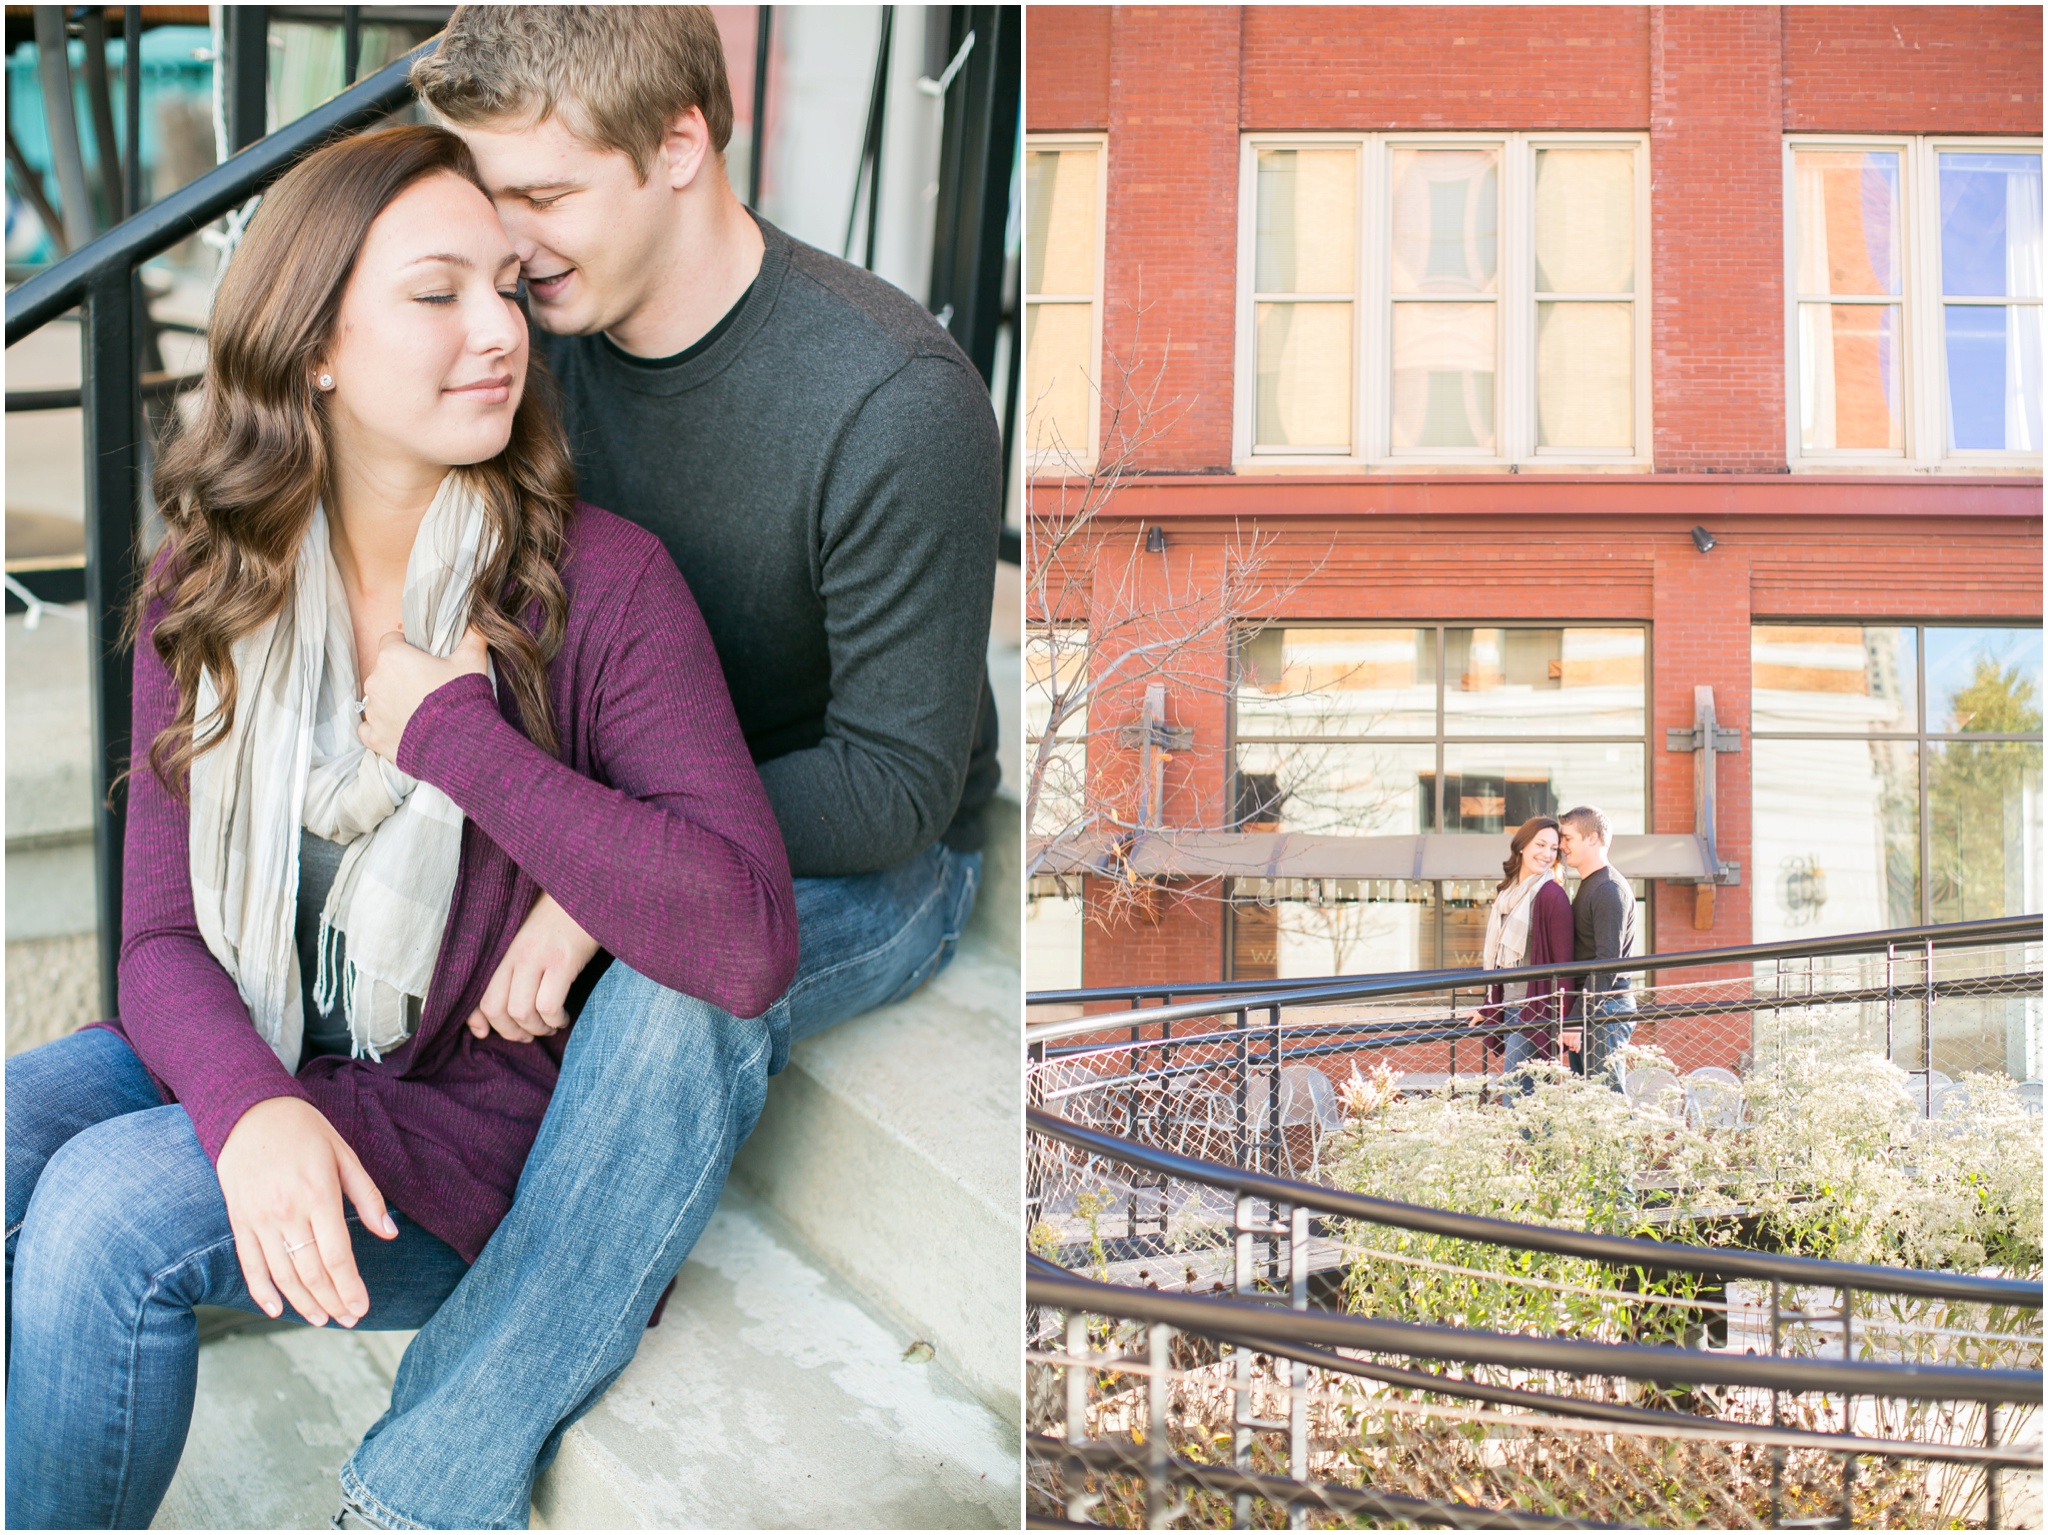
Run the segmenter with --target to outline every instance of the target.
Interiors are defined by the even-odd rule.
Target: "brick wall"
[[[1898,6],[1894,7],[1802,6],[1783,8],[1784,128],[1789,131],[2038,134],[2042,131],[2042,19],[2039,7]]]
[[[1652,311],[1654,454],[1658,469],[1769,470],[1786,464],[1783,209],[1778,14],[1772,7],[1656,7],[1651,18]]]
[[[1110,23],[1109,179],[1106,260],[1109,279],[1104,318],[1104,440],[1107,455],[1116,434],[1109,419],[1118,406],[1118,362],[1146,373],[1168,364],[1166,384],[1157,397],[1173,424],[1157,435],[1144,457],[1147,467],[1182,470],[1225,469],[1230,461],[1238,168],[1237,112],[1240,13],[1235,7],[1131,7],[1114,8]]]
[[[1693,724],[1695,685],[1713,685],[1720,722],[1743,729],[1743,749],[1718,764],[1720,857],[1742,864],[1742,884],[1717,889],[1711,928],[1695,930],[1693,886],[1660,885],[1656,945],[1663,953],[1740,944],[1751,940],[1749,647],[1751,618],[1879,617],[2039,622],[2041,533],[2039,522],[2021,518],[1897,518],[1884,521],[1793,515],[1716,520],[1717,548],[1703,557],[1691,544],[1688,518],[1659,515],[1652,486],[1636,519],[1552,517],[1533,524],[1510,513],[1441,519],[1272,516],[1259,524],[1271,547],[1264,580],[1286,597],[1264,611],[1290,621],[1477,621],[1504,618],[1651,623],[1651,827],[1666,832],[1692,831],[1693,758],[1662,750],[1664,730]],[[1223,914],[1212,892],[1086,936],[1086,985],[1217,978],[1222,974]],[[1214,695],[1177,689],[1171,718],[1195,725],[1197,751],[1176,761],[1177,789],[1167,800],[1167,823],[1216,827],[1228,769],[1223,711]],[[1169,549],[1190,570],[1214,570],[1225,545],[1248,538],[1250,528],[1163,515],[1173,493],[1157,490],[1147,500],[1148,515],[1168,527]],[[1191,664],[1204,677],[1219,674],[1227,655],[1219,634]]]
[[[1259,6],[1245,8],[1241,121],[1247,130],[1508,129],[1641,129],[1648,123],[1647,7],[1567,7]]]
[[[1110,68],[1110,6],[1043,6],[1026,9],[1025,18],[1026,75],[1025,94],[1026,120],[1031,132],[1098,131],[1107,128]]]

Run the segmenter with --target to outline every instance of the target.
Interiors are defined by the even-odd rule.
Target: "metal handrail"
[[[1175,1178],[1328,1215],[1501,1247],[1547,1252],[1652,1272],[1679,1272],[2039,1310],[2043,1305],[2043,1282],[1851,1263],[1727,1247],[1708,1248],[1535,1225],[1396,1201],[1192,1158],[1098,1131],[1035,1108],[1027,1110],[1027,1128],[1111,1160]]]
[[[184,187],[132,216],[6,294],[6,344],[10,346],[76,307],[80,320],[81,382],[76,394],[85,426],[84,575],[94,762],[93,830],[101,1017],[116,1014],[121,933],[125,808],[112,789],[130,754],[131,657],[118,629],[138,577],[139,512],[144,502],[144,398],[170,384],[146,380],[139,342],[147,312],[138,277],[138,267],[265,190],[307,154],[332,140],[376,121],[410,98],[409,70],[439,43],[437,38],[254,143]],[[260,114],[260,61],[254,98]]]
[[[1309,984],[1258,982],[1262,990],[1228,992],[1223,1000],[1176,1003],[1027,1026],[1027,1044],[1212,1016],[1222,1012],[1253,1011],[1484,987],[1501,983],[1580,976],[1596,966],[1593,961],[1577,960],[1546,965],[1490,970],[1479,968],[1331,978]],[[1790,941],[1711,950],[1665,952],[1600,962],[1600,967],[1626,974],[1888,951],[1894,949],[2042,941],[2043,916],[2029,915],[1861,933],[1807,942]],[[1027,1006],[1118,999],[1173,990],[1210,993],[1207,987],[1195,985],[1178,988],[1146,987],[1026,994]]]
[[[8,292],[6,302],[6,343],[9,347],[83,300],[95,279],[133,269],[172,247],[275,182],[303,157],[330,140],[374,122],[411,98],[408,76],[412,65],[438,47],[438,36],[378,72],[261,139]]]
[[[2038,1405],[2042,1401],[2043,1372],[1866,1360],[1785,1359],[1773,1356],[1724,1354],[1674,1347],[1495,1332],[1374,1318],[1345,1313],[1300,1311],[1256,1301],[1110,1285],[1068,1273],[1056,1279],[1035,1268],[1026,1272],[1029,1303],[1065,1311],[1125,1316],[1199,1333],[1221,1330],[1288,1342],[1586,1376],[1612,1376],[1667,1385],[1722,1385],[1791,1392],[1828,1391],[1852,1396]]]

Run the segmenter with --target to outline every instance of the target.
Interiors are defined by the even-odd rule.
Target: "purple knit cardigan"
[[[550,758],[520,731],[508,689],[502,705],[483,676],[463,676],[428,695],[405,729],[397,765],[446,792],[465,813],[458,880],[418,1033],[379,1062],[322,1055],[290,1075],[257,1033],[232,981],[207,949],[196,925],[188,860],[189,810],[142,765],[129,780],[118,1020],[104,1024],[128,1040],[169,1100],[185,1105],[208,1157],[215,1160],[240,1115],[262,1099],[294,1095],[315,1105],[355,1151],[387,1201],[473,1262],[507,1209],[557,1078],[563,1038],[527,1045],[471,1036],[464,1024],[540,890],[547,890],[604,948],[647,977],[745,1018],[760,1016],[790,983],[798,960],[794,896],[781,836],[738,725],[710,637],[684,581],[655,537],[600,509],[578,506],[560,569],[569,599],[566,638],[547,675],[561,750]],[[150,611],[134,664],[133,738],[138,764],[176,709],[175,683],[150,641],[162,603]]]

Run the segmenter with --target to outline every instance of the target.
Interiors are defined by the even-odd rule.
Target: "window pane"
[[[1411,835],[1433,829],[1428,822],[1433,813],[1435,750],[1429,745],[1302,744],[1247,743],[1238,746],[1235,821],[1240,829],[1356,836]]]
[[[1027,900],[1024,923],[1027,988],[1034,991],[1076,989],[1082,986],[1083,908],[1079,896],[1046,895]]]
[[[2042,296],[2042,175],[2040,154],[1946,153],[1939,156],[1942,251],[1942,291],[1947,295]]]
[[[1865,449],[1897,452],[1903,450],[1903,422],[1900,385],[1901,363],[1896,305],[1799,305],[1802,427],[1802,447],[1808,450]]]
[[[1942,922],[2025,914],[2041,910],[2042,808],[2042,747],[2037,743],[1931,743],[1929,751],[1930,887],[1932,920]]]
[[[1050,627],[1033,626],[1027,633],[1024,658],[1026,697],[1026,739],[1035,740],[1053,727],[1052,714],[1057,693],[1061,717],[1057,724],[1057,733],[1067,737],[1084,736],[1087,729],[1087,699],[1079,688],[1087,673],[1087,629],[1076,626]]]
[[[1351,440],[1352,305],[1348,303],[1262,303],[1257,305],[1256,444],[1263,446],[1294,446],[1348,451]]]
[[[1093,294],[1096,286],[1095,227],[1098,202],[1097,174],[1099,155],[1094,149],[1031,151],[1027,156],[1026,292],[1070,295]]]
[[[1645,715],[1644,632],[1635,628],[1453,628],[1445,631],[1445,729],[1450,734],[1543,737],[1571,735],[1642,735]]]
[[[1633,447],[1633,350],[1632,305],[1618,304],[1542,303],[1538,304],[1537,348],[1538,446],[1625,449]]]
[[[1644,753],[1640,743],[1530,743],[1506,744],[1456,743],[1445,747],[1444,831],[1454,833],[1505,833],[1535,815],[1554,815],[1579,805],[1592,805],[1607,813],[1617,834],[1641,834],[1646,828],[1644,804]]]
[[[2042,405],[2043,311],[2040,305],[2016,306],[1945,305],[1943,310],[1947,371],[1949,440],[1952,448],[2039,451],[2042,445]]]
[[[1490,293],[1496,291],[1498,252],[1498,149],[1449,150],[1395,149],[1392,154],[1393,197],[1392,204],[1393,291],[1397,293]]]
[[[1348,293],[1354,291],[1356,211],[1356,150],[1346,149],[1261,151],[1258,156],[1256,258],[1256,287],[1259,292]]]
[[[1753,941],[1760,943],[1917,925],[1919,920],[1917,747],[1913,741],[1788,741],[1753,740]]]
[[[1431,629],[1311,629],[1269,628],[1242,638],[1238,646],[1235,729],[1239,737],[1267,735],[1434,735],[1436,727],[1435,631]]]
[[[1393,370],[1392,437],[1395,450],[1444,447],[1492,451],[1494,444],[1495,314],[1493,304],[1402,303],[1393,308]]]
[[[1541,149],[1535,156],[1535,285],[1538,292],[1597,294],[1633,292],[1634,245],[1634,152],[1630,150],[1584,149]]]
[[[1891,295],[1901,293],[1899,162],[1895,152],[1799,151],[1795,156],[1798,292],[1803,295]]]
[[[1258,897],[1262,882],[1239,880],[1232,908],[1232,977],[1239,980],[1289,980],[1348,974],[1402,972],[1434,967],[1432,924],[1435,886],[1422,881],[1336,880],[1321,882],[1315,899]]]
[[[1091,351],[1093,326],[1091,305],[1077,304],[1028,304],[1026,320],[1026,373],[1029,405],[1027,435],[1033,454],[1056,454],[1077,465],[1087,458],[1092,420]]]
[[[1893,626],[1756,625],[1752,629],[1752,728],[1758,732],[1838,733],[1914,732],[1918,727],[1915,699],[1915,629]]]
[[[1930,628],[1927,632],[1928,729],[1932,733],[2036,733],[2041,730],[2042,632],[2037,628]]]

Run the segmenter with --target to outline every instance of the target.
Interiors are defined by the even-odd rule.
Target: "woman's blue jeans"
[[[796,880],[801,960],[795,982],[761,1019],[742,1020],[613,963],[578,1016],[544,1123],[522,1173],[514,1204],[468,1275],[406,1350],[388,1409],[341,1471],[342,1493],[353,1510],[378,1528],[526,1528],[534,1476],[552,1461],[566,1429],[593,1406],[634,1356],[656,1301],[697,1241],[719,1200],[734,1155],[759,1118],[770,1076],[785,1065],[791,1041],[909,995],[949,962],[974,903],[982,859],[938,845],[889,870],[856,877]]]
[[[133,1050],[118,1036],[97,1028],[56,1040],[6,1062],[7,1520],[10,1528],[147,1528],[172,1479],[184,1445],[194,1402],[199,1337],[193,1307],[204,1304],[258,1312],[245,1287],[218,1179],[182,1106],[165,1106]],[[401,1235],[388,1241],[364,1234],[352,1209],[347,1220],[371,1305],[363,1329],[405,1329],[421,1327],[455,1287],[467,1267],[450,1247],[394,1211]]]

